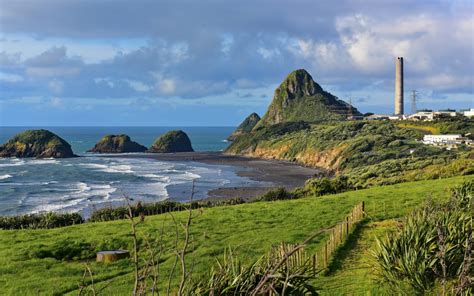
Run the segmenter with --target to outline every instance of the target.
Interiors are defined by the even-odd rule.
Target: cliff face
[[[250,133],[255,126],[260,120],[261,119],[259,115],[255,113],[251,113],[236,129],[226,140],[233,141],[239,136],[245,134]]]
[[[266,125],[270,125],[283,122],[300,121],[314,122],[321,120],[330,120],[345,119],[349,114],[356,115],[361,115],[359,111],[355,108],[322,89],[320,85],[316,83],[308,72],[302,69],[291,72],[275,91],[273,99],[267,111],[255,128]]]
[[[106,135],[91,149],[87,152],[104,153],[120,153],[139,152],[143,152],[147,150],[147,148],[131,140],[129,136],[124,134],[120,135]]]
[[[156,153],[163,153],[184,152],[192,152],[194,151],[192,147],[191,142],[187,134],[180,130],[174,130],[176,131],[171,131],[163,135],[156,140],[147,152]]]
[[[28,130],[17,135],[12,138],[6,143],[0,146],[0,157],[17,157],[21,158],[25,157],[48,158],[63,158],[74,157],[70,144],[63,139],[48,130],[41,129],[39,130]]]

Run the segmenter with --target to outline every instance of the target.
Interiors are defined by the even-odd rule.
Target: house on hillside
[[[422,142],[425,144],[430,145],[446,147],[448,149],[456,148],[460,145],[464,144],[467,146],[472,147],[473,145],[473,141],[459,134],[448,134],[444,135],[424,135],[423,140]]]

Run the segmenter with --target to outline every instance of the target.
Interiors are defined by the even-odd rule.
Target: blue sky
[[[360,111],[391,113],[393,108],[394,58],[403,55],[405,62],[405,95],[414,88],[419,92],[418,108],[474,108],[474,16],[473,0],[399,0],[377,1],[373,0],[307,1],[294,0],[184,1],[39,0],[0,0],[0,125],[51,126],[115,125],[162,126],[235,126],[251,112],[264,113],[278,84],[294,69],[306,68],[321,86],[341,99],[352,102]],[[410,111],[410,104],[406,101],[405,109]]]

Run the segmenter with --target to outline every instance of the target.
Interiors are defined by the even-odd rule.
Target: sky
[[[311,1],[289,0],[213,0],[187,1],[137,0],[133,1],[109,0],[0,0],[0,126],[236,126],[252,111],[263,115],[272,98],[274,90],[290,71],[305,68],[323,88],[343,100],[350,102],[362,112],[393,113],[395,60],[397,56],[404,56],[405,80],[405,110],[410,111],[410,90],[417,90],[417,107],[433,109],[453,108],[457,109],[474,108],[474,0],[330,0]]]

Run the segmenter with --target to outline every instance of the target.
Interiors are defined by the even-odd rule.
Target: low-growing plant
[[[264,194],[255,200],[260,201],[271,201],[284,200],[296,198],[295,197],[292,193],[287,191],[284,187],[280,187],[278,188],[269,190]]]
[[[300,197],[311,196],[321,196],[331,194],[339,193],[354,189],[352,185],[349,182],[347,177],[343,176],[338,176],[333,178],[323,177],[316,177],[306,180],[304,187],[296,189],[294,192],[296,196]]]
[[[267,254],[245,267],[232,252],[230,247],[228,252],[225,252],[222,260],[217,260],[216,266],[212,268],[208,277],[191,285],[187,295],[286,295],[318,295],[314,286],[310,284],[310,280],[315,279],[316,273],[309,260],[295,264],[291,263],[287,260],[281,264],[281,256],[280,249],[274,248]],[[275,268],[277,272],[271,273]]]
[[[145,216],[162,214],[177,211],[181,211],[189,209],[189,205],[192,209],[207,208],[218,206],[233,205],[245,203],[246,201],[241,198],[234,198],[232,199],[214,200],[194,201],[190,203],[185,203],[169,200],[153,203],[143,203],[139,202],[132,206],[133,216],[139,216],[143,215]],[[126,219],[129,212],[128,206],[117,206],[119,207],[104,208],[96,210],[92,213],[88,221],[93,222],[99,222]]]
[[[34,229],[51,228],[62,227],[72,225],[85,223],[83,217],[78,213],[59,213],[49,212],[42,214],[31,214],[16,216],[0,216],[0,229],[10,230],[15,229]]]
[[[451,200],[444,204],[436,204],[431,202],[421,209],[414,211],[402,224],[401,230],[394,235],[387,235],[385,239],[377,240],[377,247],[374,253],[377,269],[381,280],[399,289],[403,290],[409,287],[416,293],[420,294],[432,291],[440,286],[441,294],[445,293],[449,285],[454,294],[455,289],[468,294],[473,292],[468,278],[472,275],[471,256],[471,251],[473,248],[472,229],[472,213],[470,208],[474,191],[474,187],[471,181],[454,188]]]

